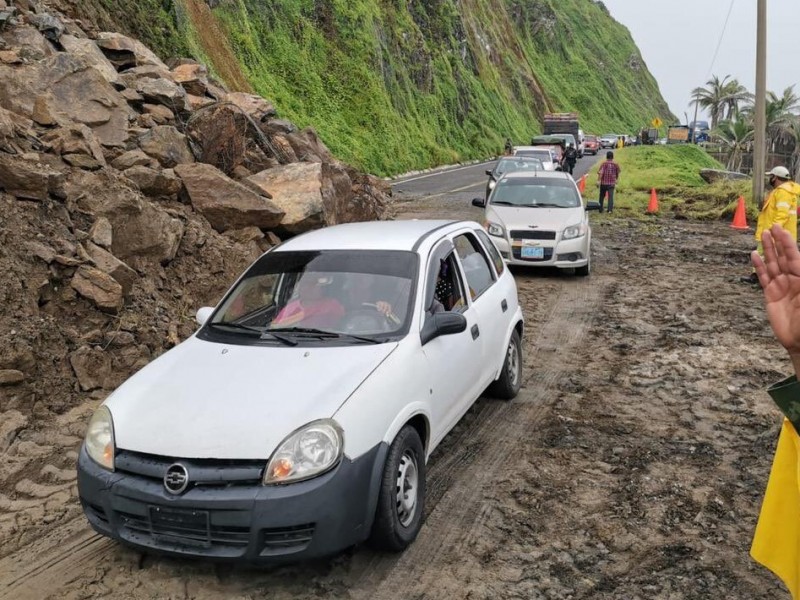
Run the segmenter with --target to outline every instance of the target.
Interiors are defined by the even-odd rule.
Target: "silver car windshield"
[[[545,178],[538,179],[518,178],[500,179],[489,200],[489,204],[523,207],[564,208],[573,208],[583,205],[580,196],[572,182],[563,179]]]

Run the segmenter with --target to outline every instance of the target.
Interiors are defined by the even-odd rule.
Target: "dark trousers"
[[[564,170],[570,174],[573,174],[573,171],[575,166],[575,162],[567,161],[566,160]]]
[[[600,207],[600,212],[603,212],[603,204],[606,194],[608,194],[608,205],[607,210],[609,213],[613,211],[614,194],[615,186],[600,185],[599,201]]]

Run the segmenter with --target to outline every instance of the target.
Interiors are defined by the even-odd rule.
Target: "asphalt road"
[[[438,197],[456,197],[460,199],[468,199],[484,195],[487,179],[486,170],[493,168],[496,160],[471,165],[456,167],[435,172],[416,175],[400,178],[392,184],[393,192],[401,197],[405,195],[410,196],[427,196],[429,201],[431,196]],[[597,156],[585,156],[577,162],[573,175],[576,180],[589,171],[592,166],[601,158]]]

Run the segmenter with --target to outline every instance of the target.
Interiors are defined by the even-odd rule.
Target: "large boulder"
[[[64,197],[65,193],[64,187],[65,179],[63,174],[38,161],[26,160],[21,157],[0,153],[0,187],[10,194],[19,198],[43,201],[51,194],[58,197]]]
[[[280,223],[281,228],[291,233],[296,234],[320,227],[326,224],[325,211],[326,197],[330,203],[334,191],[332,186],[323,180],[321,164],[317,163],[293,163],[262,171],[248,178],[249,182],[271,195],[273,202],[285,213]]]
[[[123,304],[123,293],[122,286],[111,276],[96,268],[81,265],[72,278],[70,285],[77,293],[91,301],[101,310],[112,313],[117,313]]]
[[[175,67],[172,71],[173,80],[178,84],[182,86],[187,93],[201,97],[205,96],[208,89],[208,83],[207,79],[208,73],[206,67],[200,64],[182,64]]]
[[[148,102],[162,105],[179,114],[186,113],[191,111],[191,106],[185,90],[177,84],[163,78],[139,77],[136,81],[134,89]]]
[[[275,161],[273,157],[266,154],[264,150],[268,148],[269,140],[257,127],[247,113],[235,105],[227,103],[222,103],[202,110],[194,114],[189,121],[186,128],[187,134],[198,151],[198,161],[213,165],[229,176],[235,175],[238,167],[244,167],[252,173],[261,171]]]
[[[84,345],[73,352],[69,355],[69,362],[75,374],[81,389],[85,392],[104,387],[105,382],[111,376],[111,357],[101,347],[92,347]]]
[[[114,175],[109,169],[97,172],[84,171],[73,173],[67,183],[67,193],[70,201],[83,212],[108,219],[113,231],[113,238],[110,250],[112,254],[135,269],[145,268],[155,262],[162,264],[168,263],[175,257],[184,232],[184,226],[182,222],[154,204],[145,200],[132,189],[126,178]]]
[[[170,168],[165,170],[151,168],[146,166],[134,166],[124,171],[124,175],[134,183],[142,193],[148,196],[155,197],[169,197],[176,196],[181,189],[181,182]]]
[[[741,180],[751,178],[747,175],[742,173],[722,170],[710,169],[701,169],[699,173],[702,179],[710,184],[720,180]]]
[[[239,229],[251,226],[267,229],[277,227],[284,215],[284,211],[269,199],[234,181],[211,165],[200,163],[177,165],[175,171],[182,181],[189,199],[195,210],[204,216],[217,231],[222,232],[231,229]]]
[[[84,38],[80,38],[70,35],[61,35],[60,42],[66,52],[82,59],[90,66],[97,70],[109,83],[118,83],[120,79],[118,73],[113,65],[105,56],[94,41]]]
[[[125,99],[86,58],[65,53],[60,53],[41,61],[16,67],[0,64],[0,106],[31,118],[37,108],[38,114],[57,124],[68,126],[76,122],[90,126],[102,144],[108,146],[122,146],[127,140],[128,123],[135,115]]]
[[[148,155],[156,159],[164,168],[171,168],[177,165],[194,162],[194,158],[185,136],[174,127],[165,125],[154,127],[140,136],[138,140],[140,148]]]
[[[139,41],[115,32],[100,32],[96,39],[96,43],[111,63],[120,71],[143,65],[153,65],[168,70],[167,66],[149,49]]]
[[[265,122],[268,119],[277,115],[274,105],[262,97],[257,95],[243,92],[230,92],[225,97],[225,101],[232,103],[249,116],[257,123]]]
[[[118,259],[112,254],[99,246],[87,241],[84,248],[88,256],[99,270],[112,277],[121,286],[123,296],[127,296],[131,290],[139,275],[126,264]]]
[[[307,162],[323,162],[330,163],[335,161],[335,159],[319,137],[313,128],[309,127],[300,132],[293,132],[285,134],[286,139],[292,148],[299,161]]]

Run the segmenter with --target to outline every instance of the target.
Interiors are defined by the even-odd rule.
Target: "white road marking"
[[[436,172],[397,181],[393,182],[393,185],[396,185],[411,182],[427,178],[441,175],[456,172],[462,170],[479,167],[496,161],[492,161],[488,161],[447,170],[444,170]]]

